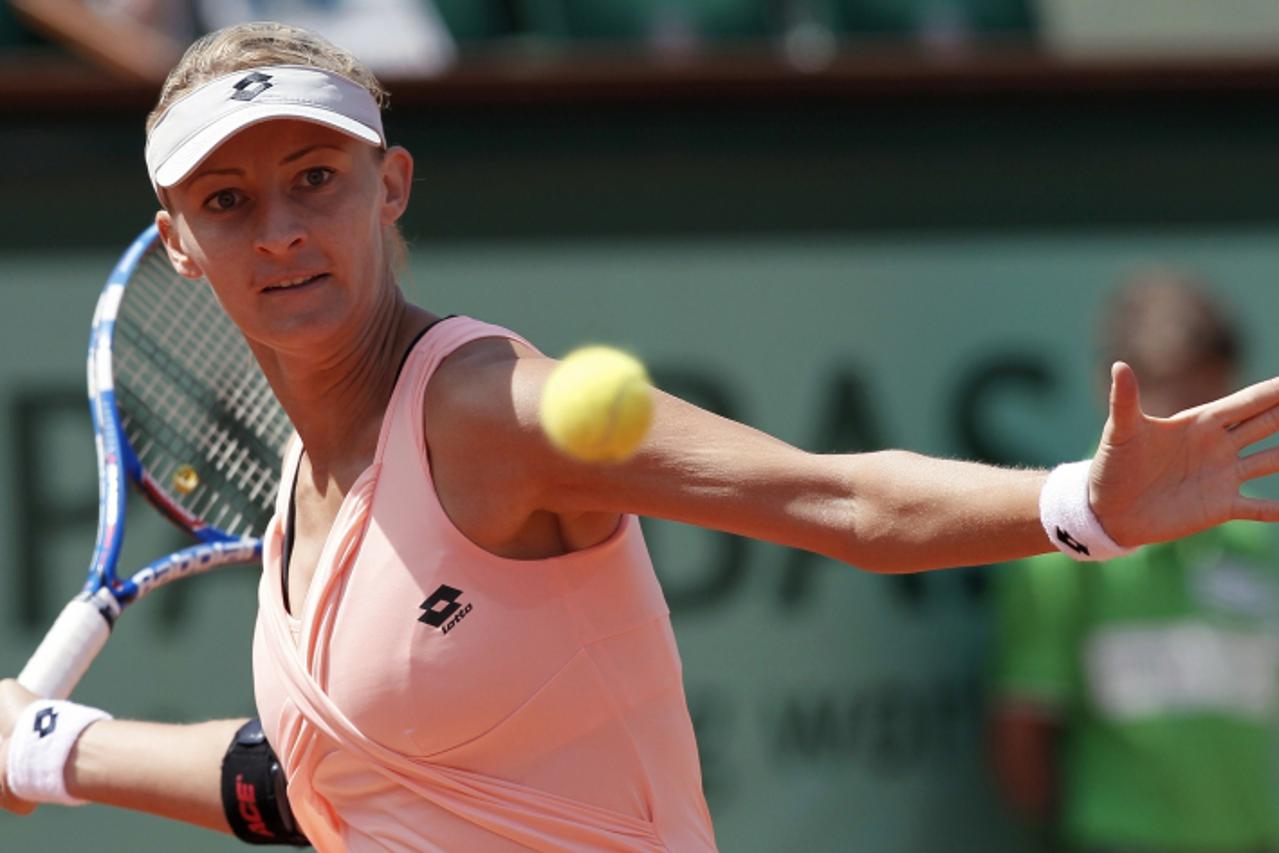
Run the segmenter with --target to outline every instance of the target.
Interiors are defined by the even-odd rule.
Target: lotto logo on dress
[[[447,585],[442,585],[419,605],[424,612],[417,620],[440,630],[446,634],[456,626],[472,609],[472,603],[461,604],[458,600],[462,596],[462,591]]]

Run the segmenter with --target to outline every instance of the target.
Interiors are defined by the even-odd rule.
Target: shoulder
[[[520,341],[498,337],[487,337],[464,344],[443,361],[427,383],[422,406],[423,432],[436,492],[455,525],[481,546],[492,548],[509,541],[533,515],[544,508],[548,468],[553,451],[541,432],[537,411],[541,385],[555,363]]]
[[[519,340],[501,337],[485,337],[466,343],[445,358],[427,383],[424,395],[424,415],[429,433],[459,427],[515,427],[519,425],[521,412],[536,403],[537,377],[550,369],[553,362]]]
[[[435,469],[454,464],[465,467],[467,479],[482,487],[484,481],[501,478],[504,491],[511,495],[518,491],[521,472],[535,468],[535,461],[548,449],[538,422],[539,391],[555,362],[518,340],[500,337],[485,337],[462,345],[442,362],[427,384],[424,394],[422,415],[425,439]]]

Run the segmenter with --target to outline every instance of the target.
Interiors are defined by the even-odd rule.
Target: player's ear
[[[413,160],[411,154],[401,146],[391,146],[382,155],[380,167],[380,178],[382,186],[381,219],[383,225],[393,224],[401,217],[408,205],[413,175]]]
[[[198,279],[203,277],[203,272],[195,261],[183,250],[176,228],[168,211],[162,209],[156,213],[156,224],[161,238],[174,269],[185,278]]]

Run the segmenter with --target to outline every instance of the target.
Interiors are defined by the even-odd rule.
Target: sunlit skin
[[[297,488],[299,573],[292,579],[303,594],[321,544],[346,492],[372,459],[386,401],[390,395],[399,359],[414,334],[432,318],[406,303],[388,264],[386,239],[408,203],[413,161],[405,150],[394,146],[385,152],[316,123],[281,119],[253,126],[230,138],[181,183],[164,192],[165,209],[157,213],[157,224],[177,270],[190,278],[207,277],[225,310],[242,330],[307,448]]]
[[[251,340],[277,353],[286,364],[292,355],[314,368],[317,353],[351,341],[363,331],[383,332],[401,300],[385,258],[385,230],[399,219],[407,204],[412,173],[411,155],[397,147],[384,152],[324,126],[296,120],[280,120],[251,126],[222,145],[182,183],[165,191],[167,206],[156,219],[180,273],[193,277],[207,276],[229,314]],[[311,274],[323,277],[314,283],[292,288],[279,287],[284,281]]]
[[[428,386],[423,412],[435,484],[444,508],[459,529],[482,547],[503,556],[534,559],[588,546],[608,535],[622,511],[664,517],[814,550],[863,567],[892,571],[1001,560],[1045,549],[1037,517],[1038,472],[998,472],[898,453],[832,457],[813,455],[659,393],[653,429],[634,459],[619,466],[577,464],[553,452],[537,428],[537,399],[552,362],[507,341],[487,340],[468,345],[445,362]],[[290,581],[301,592],[346,491],[372,459],[383,413],[403,351],[431,315],[406,305],[385,262],[385,232],[405,210],[413,170],[408,153],[394,147],[384,154],[332,130],[291,119],[255,125],[231,138],[170,193],[158,222],[175,263],[184,275],[207,275],[232,317],[244,330],[307,448],[297,488],[298,536]],[[1133,372],[1122,365],[1112,375],[1111,413],[1093,472],[1093,507],[1120,543],[1166,539],[1238,513],[1247,516],[1274,511],[1239,498],[1239,478],[1273,471],[1279,457],[1262,453],[1240,465],[1239,450],[1273,428],[1277,381],[1165,421],[1142,413]],[[273,288],[291,278],[319,273],[320,279],[296,290]],[[1249,421],[1230,438],[1222,429]]]
[[[329,457],[328,448],[349,444],[351,421],[379,417],[394,373],[384,367],[398,358],[400,333],[421,326],[425,316],[407,306],[386,261],[386,235],[407,206],[412,173],[411,155],[398,146],[385,152],[314,123],[284,120],[256,125],[229,139],[180,184],[166,192],[167,209],[158,212],[157,223],[177,269],[185,276],[207,277],[225,309],[245,335],[313,456]],[[284,287],[288,281],[314,276],[302,286]]]
[[[402,148],[380,151],[320,125],[288,119],[256,125],[229,139],[180,184],[165,192],[157,222],[176,268],[190,278],[207,277],[224,308],[243,331],[306,447],[299,469],[295,497],[296,525],[289,577],[290,601],[302,606],[329,530],[345,495],[373,460],[380,427],[401,358],[415,335],[435,316],[406,302],[387,263],[387,232],[408,204],[412,159]],[[511,365],[536,353],[501,340],[477,341],[450,358],[431,384],[424,408],[437,492],[460,530],[483,547],[508,557],[537,558],[589,546],[609,536],[617,524],[618,511],[558,513],[538,503],[536,490],[518,487],[518,468],[493,453],[505,431],[548,451],[527,417],[521,425],[509,400],[516,392]],[[314,275],[313,281],[292,288],[281,285]],[[476,417],[469,402],[477,400],[485,410]],[[483,435],[483,447],[473,447],[474,435]]]

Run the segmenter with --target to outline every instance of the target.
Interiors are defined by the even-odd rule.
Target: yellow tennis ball
[[[621,461],[633,454],[643,439],[651,422],[653,404],[649,379],[643,365],[630,355],[607,346],[587,346],[571,352],[552,371],[543,390],[540,408],[540,419],[544,432],[556,447],[570,456],[589,462]]]

